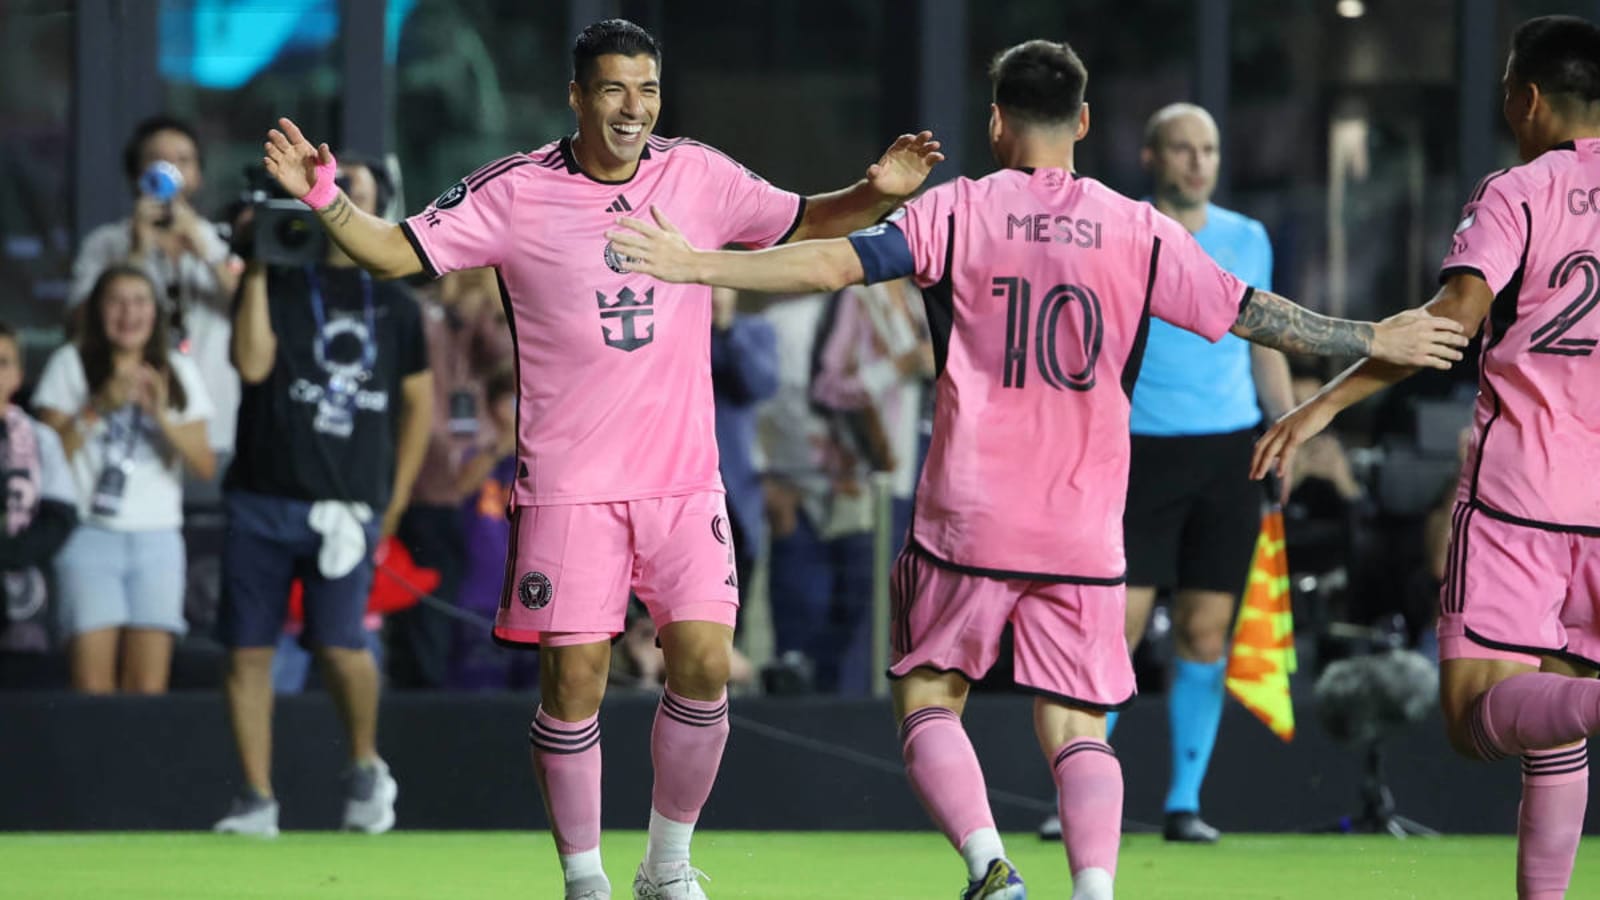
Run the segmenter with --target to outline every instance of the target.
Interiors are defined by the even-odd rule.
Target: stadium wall
[[[239,781],[221,697],[212,693],[113,699],[32,693],[0,695],[0,830],[202,830],[224,810]],[[769,830],[903,830],[929,827],[900,772],[898,745],[887,705],[876,701],[752,699],[734,701],[734,729],[722,774],[703,821],[706,828]],[[399,827],[418,829],[536,829],[544,826],[544,814],[528,764],[526,735],[532,701],[513,695],[392,695],[384,700],[379,744],[400,782]],[[1293,746],[1283,745],[1243,710],[1230,703],[1204,795],[1206,817],[1226,832],[1308,831],[1360,810],[1360,760],[1305,721]],[[1385,761],[1400,813],[1446,832],[1509,832],[1514,828],[1519,788],[1518,762],[1475,764],[1450,756],[1436,717],[1389,741]],[[275,780],[285,829],[336,828],[342,801],[339,777],[347,751],[331,705],[323,694],[279,698],[276,716]],[[1029,700],[1011,696],[978,696],[965,717],[985,766],[998,823],[1005,830],[1029,830],[1053,806],[1051,784],[1030,731]],[[651,774],[648,743],[655,702],[646,695],[612,697],[602,717],[605,753],[604,821],[607,827],[643,828]],[[1154,697],[1124,715],[1115,741],[1128,781],[1126,810],[1132,831],[1159,821],[1168,765],[1164,702]]]

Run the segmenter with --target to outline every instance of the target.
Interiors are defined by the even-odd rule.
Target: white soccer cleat
[[[245,793],[234,799],[227,815],[214,824],[213,831],[220,834],[236,834],[266,838],[276,837],[279,833],[278,822],[279,806],[275,799],[261,796],[247,788]]]
[[[633,885],[633,900],[709,900],[700,885],[701,879],[710,880],[707,876],[687,862],[668,865],[659,877],[653,878],[648,874],[645,866],[641,864]]]
[[[349,786],[342,827],[347,831],[357,831],[369,834],[381,834],[391,829],[395,823],[395,804],[398,794],[398,786],[385,762],[379,758],[372,765],[355,767],[347,776]]]

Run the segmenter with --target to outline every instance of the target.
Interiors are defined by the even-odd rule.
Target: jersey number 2
[[[1600,263],[1590,251],[1576,251],[1563,258],[1552,273],[1549,283],[1551,289],[1564,286],[1579,272],[1584,278],[1583,288],[1577,297],[1554,317],[1532,333],[1530,352],[1570,356],[1589,356],[1597,345],[1596,339],[1568,338],[1565,334],[1592,312],[1600,301]]]
[[[1040,302],[1036,315],[1031,308],[1031,285],[1026,279],[1015,277],[997,277],[992,280],[992,296],[1007,298],[1007,325],[1003,383],[1006,388],[1023,388],[1028,368],[1030,325],[1033,333],[1033,352],[1040,377],[1052,388],[1087,391],[1095,387],[1096,369],[1103,342],[1104,323],[1099,298],[1091,289],[1080,285],[1063,284],[1052,287]],[[1081,359],[1081,366],[1070,370],[1062,363],[1061,351],[1067,349],[1061,327],[1062,315],[1081,316],[1081,328],[1070,343],[1077,344],[1075,356]]]

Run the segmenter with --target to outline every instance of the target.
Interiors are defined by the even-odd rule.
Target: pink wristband
[[[330,153],[329,162],[320,163],[315,167],[314,174],[315,181],[310,191],[300,199],[312,209],[318,211],[331,204],[340,191],[336,183],[337,173],[337,164]]]

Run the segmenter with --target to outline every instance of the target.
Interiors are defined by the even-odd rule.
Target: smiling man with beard
[[[286,119],[268,136],[266,163],[285,189],[317,210],[334,241],[380,278],[496,266],[516,347],[518,463],[510,504],[514,528],[494,636],[503,643],[541,647],[541,703],[530,730],[534,765],[557,841],[568,900],[607,900],[612,891],[600,864],[600,707],[614,637],[623,631],[630,589],[645,603],[657,625],[669,675],[650,743],[656,771],[647,851],[632,888],[635,898],[704,898],[689,852],[691,834],[716,777],[729,729],[726,688],[739,590],[716,449],[709,353],[713,305],[708,287],[671,285],[633,272],[604,235],[619,213],[654,206],[671,211],[702,244],[764,247],[806,237],[838,237],[877,221],[919,188],[940,155],[931,134],[904,135],[848,189],[808,198],[777,189],[714,149],[689,139],[652,136],[661,107],[660,50],[654,38],[634,23],[614,19],[591,24],[575,40],[569,98],[578,131],[530,153],[517,153],[490,163],[450,187],[427,209],[397,226],[356,210],[332,182],[333,154],[311,143]]]

